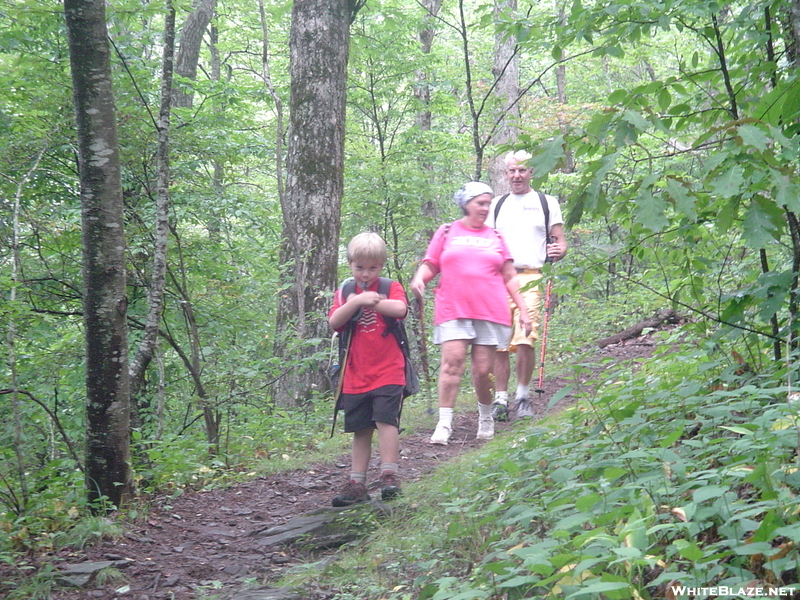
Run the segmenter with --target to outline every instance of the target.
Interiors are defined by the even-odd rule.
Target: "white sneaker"
[[[494,436],[494,421],[491,416],[486,417],[480,417],[478,422],[478,426],[477,439],[484,440],[491,440]]]
[[[434,432],[430,439],[430,443],[436,445],[447,445],[451,434],[451,427],[439,422],[436,427]]]

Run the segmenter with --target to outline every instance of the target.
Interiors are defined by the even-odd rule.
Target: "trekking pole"
[[[340,397],[342,392],[345,370],[348,358],[349,357],[350,345],[352,341],[353,331],[350,331],[346,345],[343,359],[339,367],[339,376],[334,397],[334,402],[333,417],[330,438],[334,435],[339,407]],[[343,332],[337,335],[342,335]]]
[[[544,392],[543,384],[544,380],[544,373],[546,353],[547,337],[550,309],[552,286],[552,271],[546,285],[544,313],[542,328],[542,337],[540,347],[540,363],[539,370],[538,385],[535,391],[539,396],[540,400]],[[551,262],[549,256],[545,262]]]
[[[343,358],[339,367],[339,377],[334,397],[334,407],[332,424],[330,436],[333,437],[338,415],[340,397],[342,392],[346,366],[348,361],[350,348],[353,336],[355,332],[356,324],[351,322],[339,335],[347,331],[348,337],[345,347]],[[361,282],[362,291],[367,291],[367,282]],[[358,316],[354,316],[350,319],[358,321]],[[360,315],[360,311],[355,314]],[[343,298],[342,301],[348,300]]]
[[[549,278],[546,286],[544,315],[542,329],[542,336],[540,348],[540,363],[539,370],[538,385],[535,392],[541,396],[544,392],[543,386],[547,339],[548,325],[550,313],[550,307],[552,283],[552,279]]]
[[[432,393],[430,377],[430,372],[427,348],[427,341],[425,329],[425,325],[423,301],[421,297],[415,299],[418,306],[418,317],[420,332],[420,353],[422,365],[425,377],[428,402],[428,406],[426,412],[430,415],[434,413],[432,406]]]

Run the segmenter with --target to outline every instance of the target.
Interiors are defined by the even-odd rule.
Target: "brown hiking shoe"
[[[397,473],[390,471],[384,471],[380,477],[381,499],[385,501],[390,500],[401,494],[400,482]]]
[[[369,494],[365,485],[362,483],[351,480],[344,487],[341,492],[332,499],[332,507],[346,507],[357,503],[366,502],[370,500]]]

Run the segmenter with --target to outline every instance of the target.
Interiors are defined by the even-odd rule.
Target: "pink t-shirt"
[[[511,317],[508,307],[507,290],[502,273],[505,262],[513,259],[502,237],[492,228],[485,226],[478,230],[467,228],[460,219],[452,223],[440,226],[433,236],[423,259],[439,270],[439,282],[435,292],[434,324],[438,325],[454,319],[477,319],[511,326]]]
[[[384,335],[387,326],[383,316],[374,310],[365,308],[357,322],[344,372],[343,393],[350,394],[364,393],[386,385],[405,385],[405,358],[394,334]],[[398,282],[392,281],[389,291],[389,299],[407,301],[403,288]],[[346,301],[341,297],[340,289],[337,289],[328,317]],[[378,291],[378,281],[375,281],[368,291]],[[362,291],[356,286],[355,293],[358,294]]]

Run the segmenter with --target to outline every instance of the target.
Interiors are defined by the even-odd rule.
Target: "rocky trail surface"
[[[63,584],[52,595],[52,600],[196,600],[210,598],[237,600],[254,600],[306,598],[316,600],[335,598],[335,590],[321,589],[307,590],[300,596],[267,589],[288,569],[318,560],[334,548],[317,547],[312,557],[301,545],[280,543],[282,531],[309,522],[307,516],[322,508],[328,514],[332,497],[345,481],[349,472],[349,456],[342,455],[300,470],[262,477],[226,488],[187,492],[176,498],[153,498],[146,518],[126,527],[124,536],[115,540],[105,540],[82,550],[66,549],[35,562],[40,569],[45,561],[56,569]],[[484,443],[475,439],[477,410],[456,414],[451,442],[446,446],[433,446],[428,442],[436,420],[431,415],[429,427],[401,435],[401,477],[404,485],[422,479],[443,463],[479,447]],[[614,345],[599,351],[599,356],[618,359],[614,363],[650,355],[653,344],[639,339],[627,345]],[[534,396],[538,416],[543,414],[552,395],[568,383],[553,377],[545,382],[545,394]],[[375,450],[367,480],[374,482],[378,479],[378,458]],[[513,424],[497,423],[497,436],[507,435]],[[118,577],[107,578],[99,568],[113,566]],[[334,547],[348,540],[338,538],[329,545]],[[372,486],[373,497],[381,496],[376,488]],[[572,401],[568,395],[560,404]],[[372,507],[382,507],[378,500]]]

